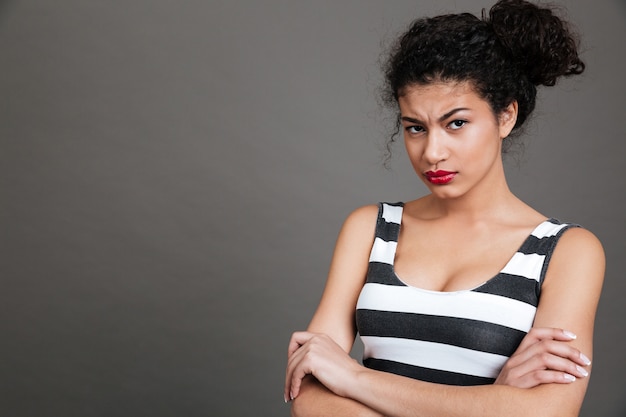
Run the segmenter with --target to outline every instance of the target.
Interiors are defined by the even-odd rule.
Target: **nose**
[[[440,162],[446,160],[449,156],[448,148],[447,147],[445,137],[442,133],[435,131],[430,131],[426,139],[426,144],[423,153],[423,159],[429,164],[435,166]]]

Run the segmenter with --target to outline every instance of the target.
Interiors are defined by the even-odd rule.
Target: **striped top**
[[[506,361],[514,352],[533,324],[541,287],[554,247],[563,232],[574,225],[561,223],[553,219],[547,220],[538,225],[500,272],[482,284],[470,290],[442,292],[421,289],[406,285],[396,275],[393,266],[402,217],[403,203],[382,203],[379,210],[374,243],[371,251],[366,282],[357,301],[356,320],[358,331],[364,345],[363,363],[366,367],[426,381],[451,385],[477,385],[493,383]]]

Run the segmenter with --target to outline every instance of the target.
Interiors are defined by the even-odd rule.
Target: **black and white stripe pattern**
[[[357,327],[365,348],[363,361],[365,366],[426,381],[454,385],[492,384],[506,361],[515,350],[532,325],[539,299],[541,285],[553,250],[561,234],[568,228],[575,226],[550,219],[538,225],[503,269],[494,277],[474,289],[451,292],[430,291],[408,286],[397,277],[393,267],[403,208],[403,203],[390,204],[382,203],[380,207],[374,244],[371,252],[367,280],[358,299],[356,315]]]

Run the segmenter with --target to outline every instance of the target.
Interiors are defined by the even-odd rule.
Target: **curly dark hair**
[[[518,117],[513,132],[517,132],[534,109],[537,91],[536,85],[553,86],[560,76],[568,76],[582,73],[585,67],[578,55],[578,38],[565,21],[557,16],[552,9],[538,6],[522,0],[499,0],[487,13],[483,10],[481,19],[469,13],[441,15],[436,17],[416,19],[392,47],[383,68],[385,81],[382,97],[383,103],[393,108],[397,112],[398,100],[408,86],[442,81],[469,82],[477,93],[490,104],[494,115],[498,115],[514,101],[518,102]],[[387,151],[399,133],[399,118],[387,145]]]

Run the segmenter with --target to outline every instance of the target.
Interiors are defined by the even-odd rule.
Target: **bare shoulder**
[[[549,267],[545,285],[549,285],[560,281],[571,284],[578,279],[582,282],[586,282],[586,286],[594,286],[601,285],[604,277],[605,265],[605,257],[602,245],[598,238],[589,230],[579,227],[575,227],[565,231],[561,237],[554,251]]]
[[[333,279],[338,276],[343,281],[349,280],[349,276],[358,282],[364,279],[368,264],[369,256],[375,237],[376,222],[379,208],[375,205],[369,205],[354,210],[346,219],[338,237],[329,275],[329,279]],[[357,270],[359,273],[352,273]]]
[[[341,234],[344,235],[349,235],[346,237],[351,237],[359,239],[370,236],[373,239],[379,209],[377,205],[366,205],[368,206],[363,206],[356,209],[349,214],[344,223]]]
[[[358,222],[371,222],[371,220],[376,220],[378,213],[379,209],[378,205],[373,204],[360,207],[351,212],[348,217],[348,220]]]
[[[573,227],[564,232],[555,250],[554,258],[563,258],[580,257],[592,260],[604,262],[604,251],[601,242],[593,233],[586,229],[581,227]]]

